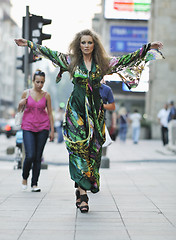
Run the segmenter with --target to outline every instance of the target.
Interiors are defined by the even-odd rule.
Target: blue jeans
[[[124,124],[120,124],[119,129],[119,137],[121,141],[125,142],[126,141],[127,129],[127,125],[125,122]]]
[[[64,139],[63,140],[62,126],[58,126],[56,129],[57,133],[58,136],[56,137],[58,137],[57,140],[58,143],[62,143]]]
[[[44,130],[40,132],[33,132],[25,130],[23,130],[23,139],[25,150],[25,158],[23,166],[23,171],[22,175],[23,179],[27,180],[28,179],[31,167],[32,167],[32,172],[31,187],[33,186],[37,186],[38,180],[40,174],[41,164],[41,159],[43,152],[49,133],[49,131],[48,130]]]
[[[138,143],[140,134],[140,127],[133,127],[132,130],[132,138],[134,143]]]

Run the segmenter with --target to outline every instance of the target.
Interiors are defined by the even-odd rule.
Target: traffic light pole
[[[41,16],[33,15],[35,14],[30,14],[29,10],[29,6],[26,6],[26,15],[27,16],[23,17],[23,22],[22,37],[35,43],[41,45],[43,40],[46,40],[51,38],[51,34],[44,34],[42,31],[43,24],[44,25],[46,25],[51,24],[52,20],[50,19],[45,19]],[[29,50],[27,46],[25,48],[25,54],[21,57],[17,57],[17,60],[20,60],[22,64],[22,65],[17,67],[17,69],[20,69],[25,74],[24,79],[24,88],[27,89],[29,88],[31,84],[29,81],[29,76],[33,75],[31,71],[32,69],[31,63],[41,60],[42,59],[38,56],[33,55],[33,54],[31,51],[29,55]]]
[[[28,47],[25,47],[25,53],[24,64],[25,80],[25,89],[29,88],[28,87],[28,83],[29,71],[29,56],[28,58],[29,54]],[[29,38],[29,6],[26,6],[26,12],[25,23],[25,27],[24,38],[28,40]]]

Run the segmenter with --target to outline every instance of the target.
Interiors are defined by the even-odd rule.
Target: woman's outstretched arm
[[[62,68],[62,71],[67,71],[70,62],[69,60],[69,56],[65,54],[61,53],[57,51],[54,51],[48,48],[38,44],[36,44],[28,40],[24,39],[15,39],[15,43],[19,46],[24,47],[28,46],[34,53],[34,55],[36,55],[44,57],[52,61],[53,63]]]

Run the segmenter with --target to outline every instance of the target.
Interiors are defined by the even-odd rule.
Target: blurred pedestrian
[[[111,121],[110,132],[110,136],[113,141],[115,141],[118,135],[118,120],[116,111],[114,111],[112,112]]]
[[[33,88],[25,90],[22,95],[22,97],[19,103],[18,110],[22,109],[25,105],[24,115],[23,113],[22,123],[21,127],[23,131],[23,139],[25,151],[25,159],[23,165],[22,178],[23,176],[22,185],[23,190],[27,190],[27,182],[30,172],[32,166],[32,175],[31,184],[32,192],[39,192],[42,190],[38,186],[38,179],[40,174],[42,154],[48,137],[49,135],[51,142],[54,138],[54,124],[51,105],[51,99],[50,94],[42,90],[45,82],[45,73],[40,70],[36,70],[33,77]],[[28,99],[26,97],[28,91]]]
[[[103,80],[101,80],[100,91],[100,96],[102,97],[103,101],[103,106],[105,110],[105,122],[108,130],[109,132],[112,122],[112,120],[110,120],[110,124],[108,126],[107,121],[107,117],[106,110],[110,111],[114,111],[115,109],[115,103],[112,90],[110,86],[106,85],[105,81]],[[107,147],[103,147],[102,151],[102,155],[105,156],[106,156],[107,151]]]
[[[23,140],[23,130],[21,129],[17,131],[15,136],[16,138],[16,157],[18,161],[17,164],[17,169],[21,169],[22,165],[22,157],[19,156],[22,156]]]
[[[174,105],[174,101],[171,101],[170,104],[169,112],[168,121],[168,134],[169,148],[172,150],[176,151],[176,109]]]
[[[134,144],[137,144],[139,142],[140,130],[141,124],[141,120],[142,116],[141,115],[136,108],[132,114],[131,114],[129,118],[131,122],[132,126],[132,139]]]
[[[161,134],[162,142],[164,146],[168,144],[168,118],[170,111],[167,103],[166,103],[163,108],[159,111],[157,115],[161,128]]]
[[[157,49],[157,50],[163,46],[161,42],[155,42],[147,44],[133,53],[118,57],[109,57],[105,51],[103,46],[97,34],[90,30],[83,30],[75,35],[75,37],[69,47],[69,53],[65,54],[55,51],[50,50],[49,48],[39,45],[25,39],[15,39],[16,44],[19,46],[27,46],[31,48],[35,54],[41,55],[51,60],[56,65],[57,65],[61,68],[56,81],[59,82],[63,72],[68,71],[70,74],[74,87],[67,104],[65,120],[63,124],[65,142],[69,153],[69,166],[71,178],[75,183],[77,200],[76,201],[76,206],[79,207],[81,212],[88,212],[89,208],[88,203],[87,189],[94,193],[98,193],[100,183],[99,176],[99,172],[102,150],[102,146],[105,141],[105,127],[103,102],[99,92],[100,84],[101,79],[106,75],[121,72],[119,75],[124,82],[130,87],[137,87],[143,67],[151,58],[152,53],[146,55],[150,49]],[[135,76],[134,78],[128,74],[128,67],[134,70]],[[122,74],[123,70],[125,73],[125,78]]]
[[[128,114],[126,109],[124,105],[125,104],[122,104],[118,112],[118,116],[119,122],[118,120],[119,128],[119,138],[121,142],[125,142],[126,140],[127,133],[128,127]]]
[[[65,113],[64,108],[65,104],[63,103],[61,103],[58,110],[55,114],[55,125],[57,133],[57,141],[58,143],[62,143],[64,139],[63,140],[63,135],[62,131],[63,127],[64,113]]]
[[[169,122],[174,119],[176,119],[176,109],[174,105],[174,101],[171,101],[169,106],[169,110],[168,121]]]

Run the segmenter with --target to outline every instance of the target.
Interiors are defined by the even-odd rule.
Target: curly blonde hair
[[[99,38],[97,34],[92,31],[88,29],[86,29],[76,34],[75,37],[69,46],[69,54],[71,57],[71,63],[69,67],[69,71],[71,75],[72,78],[73,76],[77,66],[82,62],[83,58],[82,52],[80,48],[80,43],[82,35],[83,36],[91,36],[93,40],[94,44],[94,49],[92,55],[93,58],[96,64],[99,66],[102,76],[106,75],[107,71],[108,73],[109,65],[109,58]]]

